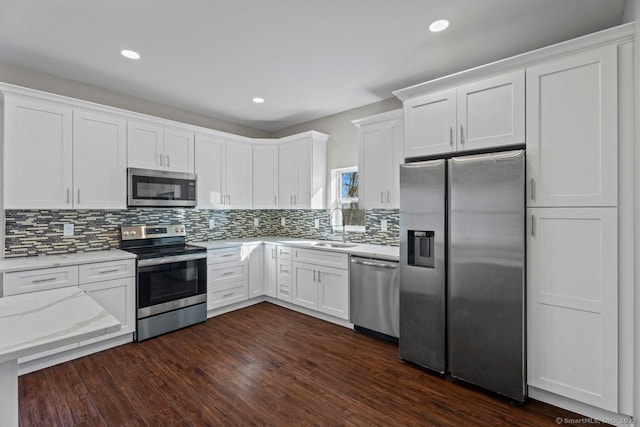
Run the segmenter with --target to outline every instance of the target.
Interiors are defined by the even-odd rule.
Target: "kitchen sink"
[[[349,248],[357,246],[356,244],[345,243],[337,242],[317,242],[319,243],[314,243],[313,246],[321,247],[334,248]]]

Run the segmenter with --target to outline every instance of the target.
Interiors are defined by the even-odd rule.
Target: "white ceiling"
[[[0,0],[0,62],[44,72],[268,131],[272,131],[392,97],[391,91],[451,73],[619,24],[625,0],[214,0]],[[426,27],[437,18],[449,18],[452,27],[441,33],[430,33]],[[126,48],[141,52],[142,59],[134,61],[124,59],[119,52]],[[267,99],[263,105],[252,104],[251,99],[257,96]]]

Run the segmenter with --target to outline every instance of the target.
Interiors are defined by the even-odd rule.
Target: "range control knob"
[[[130,234],[130,232],[126,231],[123,233],[125,236],[129,236]]]
[[[131,231],[131,235],[135,235],[134,236],[136,235],[136,231]]]
[[[175,232],[178,233],[176,232],[180,232],[180,228],[175,228]]]
[[[185,230],[182,226],[180,229],[180,232],[184,232]]]

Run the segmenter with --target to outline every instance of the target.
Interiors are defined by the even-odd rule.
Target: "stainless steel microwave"
[[[196,207],[196,174],[133,168],[128,168],[128,207]]]

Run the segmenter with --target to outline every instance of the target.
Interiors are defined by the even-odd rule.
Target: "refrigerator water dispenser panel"
[[[408,265],[429,268],[434,268],[434,261],[435,257],[434,250],[434,231],[426,231],[408,230]]]

